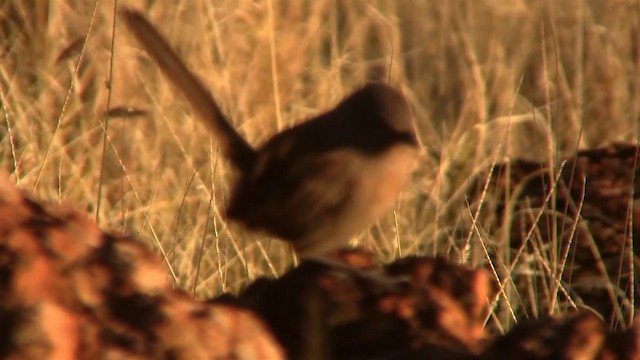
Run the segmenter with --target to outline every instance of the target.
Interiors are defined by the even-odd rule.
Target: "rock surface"
[[[640,285],[637,272],[640,234],[640,147],[633,144],[615,144],[608,147],[581,151],[554,168],[541,163],[519,160],[497,165],[489,179],[487,194],[483,200],[487,208],[494,212],[496,227],[506,232],[512,252],[510,266],[516,269],[512,274],[522,300],[522,314],[545,313],[549,307],[562,303],[565,308],[585,307],[594,309],[614,326],[629,325],[633,318],[635,304],[640,302],[639,292],[633,290]],[[481,173],[474,189],[470,190],[469,198],[478,200],[485,187],[487,175]],[[546,268],[537,266],[545,261],[529,261],[525,259],[546,259],[562,265]],[[554,278],[561,279],[560,286],[555,286]],[[537,310],[531,308],[530,303],[535,303]],[[558,292],[556,301],[554,291]]]
[[[259,319],[248,311],[225,305],[212,305],[195,301],[182,292],[173,289],[160,265],[161,260],[137,240],[103,232],[83,215],[67,207],[41,204],[18,191],[4,177],[0,175],[0,359],[280,359],[284,358],[281,349]]]

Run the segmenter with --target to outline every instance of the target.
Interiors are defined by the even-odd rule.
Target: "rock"
[[[162,261],[140,242],[134,239],[104,232],[82,214],[66,206],[41,204],[15,189],[4,176],[0,176],[0,358],[19,359],[159,359],[284,359],[281,349],[259,319],[248,311],[227,305],[214,305],[195,301],[181,291],[173,289],[160,265]]]

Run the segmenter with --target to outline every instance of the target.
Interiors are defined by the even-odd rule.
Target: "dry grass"
[[[553,162],[579,148],[589,148],[617,141],[638,141],[640,114],[640,4],[637,0],[579,1],[460,0],[282,1],[165,1],[122,0],[118,3],[143,9],[207,84],[241,133],[256,145],[281,128],[331,107],[343,96],[367,80],[384,80],[402,88],[412,103],[425,153],[414,181],[399,200],[394,211],[357,241],[376,250],[383,261],[408,253],[446,254],[476,266],[488,262],[483,247],[507,248],[506,232],[493,228],[484,203],[467,205],[463,190],[470,176],[504,157],[522,156]],[[114,3],[79,1],[6,0],[0,3],[0,94],[2,102],[0,129],[0,163],[16,182],[43,198],[72,203],[98,219],[102,227],[135,234],[166,255],[167,267],[178,285],[205,297],[225,291],[236,291],[257,276],[281,273],[293,260],[288,247],[224,222],[219,215],[226,202],[229,169],[200,125],[193,121],[188,108],[120,24],[114,24]],[[108,118],[104,113],[113,108],[132,108],[143,112]],[[560,252],[545,260],[553,270],[562,259]],[[492,261],[502,277],[510,266]],[[508,327],[508,315],[496,323]],[[511,288],[501,294],[516,297]],[[503,264],[511,264],[506,250]]]

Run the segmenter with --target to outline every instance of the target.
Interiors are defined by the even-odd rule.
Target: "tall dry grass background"
[[[355,241],[373,249],[382,261],[413,253],[446,255],[474,266],[500,263],[486,258],[484,247],[509,250],[505,232],[495,227],[490,216],[479,216],[475,231],[471,225],[478,204],[469,205],[463,191],[472,175],[505,158],[524,157],[554,163],[576,151],[619,141],[638,142],[640,114],[640,2],[636,0],[530,0],[410,0],[218,1],[119,0],[117,4],[140,8],[158,26],[191,67],[205,81],[236,127],[253,144],[258,144],[282,128],[327,109],[367,80],[384,80],[402,89],[412,104],[424,152],[413,181],[400,198],[392,212]],[[178,96],[114,15],[114,0],[5,0],[0,2],[0,164],[16,183],[41,198],[70,203],[97,219],[102,227],[138,236],[164,256],[166,270],[178,286],[203,297],[240,289],[258,276],[280,274],[294,261],[288,246],[227,223],[219,216],[227,201],[230,167],[217,155],[216,144],[193,118],[185,102]],[[513,318],[495,316],[487,320],[506,328]]]

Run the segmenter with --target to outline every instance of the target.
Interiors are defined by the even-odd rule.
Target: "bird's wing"
[[[287,199],[286,206],[293,211],[305,212],[312,216],[324,214],[328,215],[338,212],[350,198],[357,184],[356,179],[359,162],[358,156],[353,151],[337,150],[307,159],[302,159],[296,164],[290,168],[292,178],[298,179],[292,186],[289,193],[285,195]]]
[[[334,150],[326,153],[286,157],[282,160],[270,159],[239,189],[232,200],[230,210],[231,216],[253,228],[261,228],[285,238],[293,239],[303,235],[320,226],[331,226],[327,222],[338,217],[340,212],[349,201],[357,184],[357,173],[362,155],[349,150]]]

